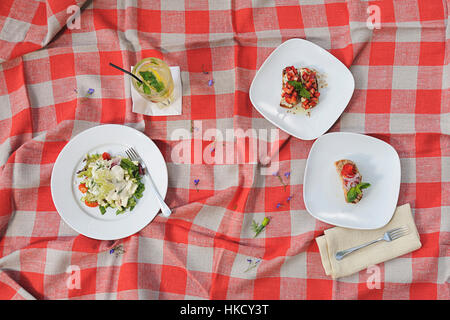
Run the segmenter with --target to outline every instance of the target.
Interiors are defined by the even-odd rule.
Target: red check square
[[[436,232],[432,233],[421,233],[420,236],[420,240],[422,244],[422,246],[420,249],[413,252],[412,255],[413,258],[427,258],[427,257],[431,258],[440,256],[439,247],[439,238],[440,234],[439,232]]]
[[[43,164],[47,164],[54,163],[56,160],[63,147],[68,143],[64,141],[47,141],[49,142],[45,142],[43,146],[41,163]]]
[[[257,57],[258,50],[257,47],[245,46],[236,46],[235,49],[235,55],[237,59],[236,63],[238,67],[240,67],[248,69],[256,69]]]
[[[42,273],[34,272],[22,271],[21,269],[20,274],[20,278],[22,282],[27,284],[27,290],[31,295],[37,299],[43,299],[44,285],[44,274]]]
[[[50,186],[42,186],[38,188],[38,193],[37,206],[36,210],[39,211],[56,211],[56,209],[53,202]]]
[[[277,9],[278,24],[280,29],[303,29],[304,26],[303,23],[301,11],[299,6],[277,6],[276,11]]]
[[[441,183],[437,182],[433,182],[429,183],[416,183],[416,208],[424,208],[441,207]]]
[[[162,265],[161,279],[159,291],[171,293],[184,294],[186,289],[187,276],[186,269],[178,267],[166,265]]]
[[[191,119],[215,119],[215,95],[191,95]]]
[[[417,133],[415,137],[416,157],[440,157],[441,155],[440,151],[441,147],[440,134],[421,133]]]
[[[230,278],[229,276],[217,273],[213,273],[211,277],[211,282],[210,299],[215,300],[222,300],[227,299],[228,285],[229,287]]]
[[[76,102],[77,101],[73,100],[68,102],[55,104],[55,108],[56,118],[58,124],[65,120],[71,120],[75,118]]]
[[[47,19],[46,4],[42,2],[41,2],[36,10],[33,18],[31,22],[33,24],[31,25],[43,26],[47,26]]]
[[[260,300],[258,299],[271,300],[280,300],[280,277],[266,277],[264,278],[259,278],[255,279],[254,284],[254,295],[253,299]]]
[[[73,298],[86,295],[92,295],[96,293],[97,272],[98,272],[97,268],[88,268],[84,269],[74,269],[71,275],[74,279],[73,288],[68,290],[69,298]],[[76,280],[79,276],[79,287],[76,286]],[[68,279],[66,283],[70,283]]]
[[[421,282],[417,282],[415,283],[411,283],[410,288],[410,300],[435,300],[437,295],[437,285],[434,283]]]
[[[126,101],[123,99],[107,99],[105,98],[101,100],[101,123],[115,123],[120,124],[124,123],[125,116],[126,112]]]
[[[344,1],[343,3],[329,3],[325,4],[328,25],[329,27],[338,26],[345,26],[349,25],[349,14],[347,5]]]
[[[236,91],[235,95],[234,108],[234,115],[238,115],[251,118],[253,109],[248,93],[247,93],[240,91]]]
[[[420,42],[420,47],[419,66],[440,66],[444,65],[445,55],[446,50],[445,49],[445,42]]]
[[[99,52],[100,64],[100,74],[103,75],[121,75],[120,71],[114,68],[109,65],[110,62],[118,66],[122,67],[124,66],[123,62],[122,53],[121,51],[101,51]]]
[[[189,233],[192,223],[187,222],[183,220],[177,219],[169,219],[166,224],[165,229],[165,239],[170,241],[173,242],[187,244],[189,243],[188,239],[189,237]]]
[[[234,28],[236,33],[242,33],[255,32],[255,29],[253,21],[253,9],[251,8],[246,8],[234,11]]]
[[[161,33],[161,11],[157,10],[149,10],[139,9],[137,12],[137,19],[138,31],[146,32],[151,33]]]
[[[120,291],[133,290],[137,287],[138,281],[138,264],[136,263],[123,263],[120,267],[120,271],[117,283],[117,291]]]
[[[105,9],[100,9],[94,8],[93,11],[93,19],[95,30],[107,29],[111,29],[115,30],[116,28],[117,23],[118,19],[117,14],[117,10]]]
[[[311,279],[307,279],[307,300],[331,300],[332,298],[333,286],[333,280]]]
[[[372,89],[367,90],[366,103],[366,113],[390,113],[391,94],[391,90],[387,89],[386,90]]]
[[[10,68],[4,66],[3,72],[5,81],[5,83],[8,89],[8,93],[11,93],[17,90],[24,85],[23,82],[23,75],[25,74],[22,62]]]
[[[418,0],[417,3],[419,10],[420,17],[421,21],[437,20],[441,20],[445,18],[445,12],[443,4],[443,3],[444,2],[440,1]]]
[[[394,65],[395,42],[372,42],[370,50],[370,65]]]
[[[31,115],[31,111],[28,109],[24,109],[12,117],[12,123],[11,128],[10,135],[13,136],[25,133],[31,133],[33,128],[29,125],[32,123]]]
[[[188,71],[193,72],[203,72],[212,70],[212,63],[211,48],[201,48],[188,50],[186,52],[187,55]]]
[[[52,55],[49,58],[50,62],[50,66],[52,79],[57,79],[75,76],[75,62],[73,53],[66,53],[68,54]]]
[[[185,11],[185,19],[186,27],[185,29],[187,34],[202,34],[200,33],[207,34],[209,31],[209,24],[210,26],[209,17],[209,12],[207,11]]]
[[[441,110],[441,90],[416,90],[416,108],[415,112],[418,114],[440,114]]]

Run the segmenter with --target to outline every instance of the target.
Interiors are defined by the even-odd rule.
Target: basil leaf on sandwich
[[[357,198],[359,194],[363,194],[361,190],[370,187],[370,183],[360,183],[354,187],[350,188],[348,192],[347,193],[347,201],[349,202],[353,202]]]
[[[295,81],[288,81],[288,84],[292,85],[297,92],[299,96],[303,97],[310,100],[311,96],[308,90],[306,90],[304,86],[303,86],[301,82]]]

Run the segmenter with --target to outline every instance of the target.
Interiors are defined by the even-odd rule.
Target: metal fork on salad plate
[[[143,160],[142,159],[133,147],[131,147],[125,151],[126,154],[130,159],[134,161],[138,161],[144,170],[145,175],[149,178],[150,182],[150,186],[152,191],[155,195],[160,205],[161,211],[163,216],[168,217],[171,215],[171,210],[167,205],[157,189],[155,184],[151,176],[151,175],[147,169]]]

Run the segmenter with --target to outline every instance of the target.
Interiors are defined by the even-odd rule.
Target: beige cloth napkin
[[[152,102],[145,99],[139,94],[131,83],[131,79],[130,78],[132,100],[133,104],[132,109],[133,112],[151,116],[161,116],[182,115],[182,86],[180,68],[181,67],[175,66],[170,68],[171,72],[174,83],[174,100],[168,107],[160,108],[157,104]]]
[[[381,228],[372,230],[360,230],[336,227],[325,230],[324,235],[316,238],[320,253],[323,266],[327,275],[329,275],[334,279],[347,276],[365,269],[370,266],[378,264],[419,249],[421,246],[420,238],[412,216],[411,209],[408,203],[397,208],[392,218],[388,224]],[[407,226],[409,231],[408,234],[391,242],[381,241],[356,251],[339,261],[335,259],[336,252],[350,248],[381,237],[386,231],[403,226]]]

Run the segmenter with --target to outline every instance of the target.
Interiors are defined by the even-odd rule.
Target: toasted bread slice
[[[344,194],[345,201],[349,203],[353,203],[356,204],[362,199],[363,195],[362,193],[358,194],[354,201],[350,202],[348,200],[347,195],[350,189],[358,184],[362,181],[362,176],[359,171],[356,165],[353,161],[346,159],[342,159],[344,160],[339,160],[335,162],[336,169],[341,181]],[[354,166],[354,170],[356,171],[354,177],[350,178],[343,176],[342,171],[343,167],[347,164],[350,164]]]

